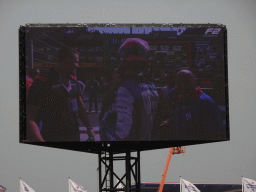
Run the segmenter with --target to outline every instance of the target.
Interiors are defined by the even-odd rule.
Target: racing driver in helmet
[[[129,38],[119,47],[118,58],[118,70],[122,78],[123,76],[122,82],[117,91],[116,97],[115,110],[105,114],[102,121],[101,133],[104,133],[106,137],[103,138],[109,141],[148,141],[151,137],[151,130],[153,126],[153,117],[157,107],[158,99],[158,94],[154,84],[147,79],[147,75],[149,71],[148,62],[148,58],[149,46],[147,42],[138,38]],[[113,113],[115,118],[113,122]]]

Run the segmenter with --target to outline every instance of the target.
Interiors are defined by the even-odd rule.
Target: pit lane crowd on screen
[[[225,94],[223,53],[221,47],[223,42],[218,43],[200,39],[193,40],[194,44],[189,41],[166,40],[166,36],[157,35],[162,31],[152,31],[148,34],[155,36],[154,41],[134,35],[127,38],[123,37],[119,44],[110,38],[100,43],[91,37],[90,41],[86,39],[80,49],[77,49],[78,43],[71,44],[70,42],[82,42],[77,34],[75,39],[67,39],[68,35],[76,32],[66,29],[64,41],[60,44],[59,39],[48,41],[49,32],[45,38],[35,35],[27,39],[27,54],[31,58],[26,58],[27,63],[26,78],[26,101],[27,141],[35,142],[70,141],[81,141],[81,128],[86,128],[86,141],[153,141],[176,140],[221,140],[226,139],[225,110]],[[208,41],[205,53],[199,50],[205,45]],[[204,40],[201,48],[195,46]],[[86,54],[83,56],[83,48],[87,46]],[[175,34],[182,34],[183,30],[177,30]],[[47,63],[49,67],[43,67],[39,64]],[[99,31],[94,31],[96,35],[101,35]],[[157,45],[163,41],[168,43]],[[52,50],[54,46],[59,48]],[[163,34],[168,32],[162,30]],[[204,59],[206,54],[208,60]],[[216,63],[214,58],[218,58]],[[95,41],[95,45],[91,42]]]

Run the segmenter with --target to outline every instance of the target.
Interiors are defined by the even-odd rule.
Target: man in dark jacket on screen
[[[188,70],[180,70],[176,75],[175,79],[176,85],[175,89],[177,90],[179,96],[178,100],[178,106],[174,116],[175,125],[174,126],[174,140],[213,140],[224,139],[226,138],[225,129],[220,113],[218,106],[212,98],[203,92],[199,86],[196,86],[196,81],[194,76],[192,72]]]
[[[94,133],[89,121],[86,111],[85,105],[83,104],[80,86],[75,77],[71,76],[78,64],[79,57],[77,53],[66,47],[63,47],[59,52],[58,58],[59,60],[56,66],[50,70],[46,78],[43,77],[35,80],[30,89],[27,101],[27,141],[39,142],[64,141],[80,141],[80,136],[78,120],[78,115],[87,128],[89,138],[94,138],[95,133]],[[41,133],[36,123],[37,119],[43,120],[43,125]]]
[[[98,113],[98,106],[97,101],[98,103],[97,99],[98,95],[100,92],[100,87],[99,83],[95,78],[95,74],[92,74],[89,81],[88,82],[86,86],[87,91],[89,95],[89,112],[91,112],[92,106],[93,101],[95,105],[95,112]]]

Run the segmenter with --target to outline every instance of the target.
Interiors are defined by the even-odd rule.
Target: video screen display
[[[227,31],[225,26],[221,25],[211,26],[185,25],[166,27],[153,27],[83,26],[76,27],[36,26],[25,25],[24,30],[25,39],[24,46],[24,62],[20,63],[20,69],[24,70],[20,77],[24,79],[26,91],[20,93],[25,97],[24,120],[21,124],[22,140],[29,142],[101,142],[132,141],[136,142],[147,141],[220,141],[229,139],[227,70]]]

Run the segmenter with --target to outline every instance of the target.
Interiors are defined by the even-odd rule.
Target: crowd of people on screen
[[[159,141],[168,140],[218,140],[225,139],[226,135],[226,130],[222,120],[218,106],[212,98],[201,90],[191,69],[187,68],[180,68],[163,75],[166,85],[158,90],[155,86],[150,75],[148,60],[149,44],[144,40],[137,38],[128,38],[120,47],[118,53],[118,66],[113,72],[112,79],[105,78],[105,82],[99,82],[96,78],[95,74],[90,74],[90,79],[85,84],[72,75],[76,67],[78,67],[79,57],[78,53],[66,47],[61,48],[58,57],[58,63],[55,67],[51,69],[46,77],[39,76],[40,71],[35,68],[28,72],[26,77],[27,131],[27,137],[28,141],[40,142],[49,141],[80,141],[80,136],[78,119],[80,118],[88,130],[88,141],[93,141],[96,136],[90,121],[89,114],[92,110],[92,104],[94,103],[96,113],[100,112],[99,117],[99,132],[101,141],[144,141],[155,140]],[[89,98],[89,111],[86,107],[83,101],[83,95],[85,92]],[[209,65],[205,70],[206,75],[211,76],[211,68]],[[101,95],[101,109],[98,109],[98,96]]]

